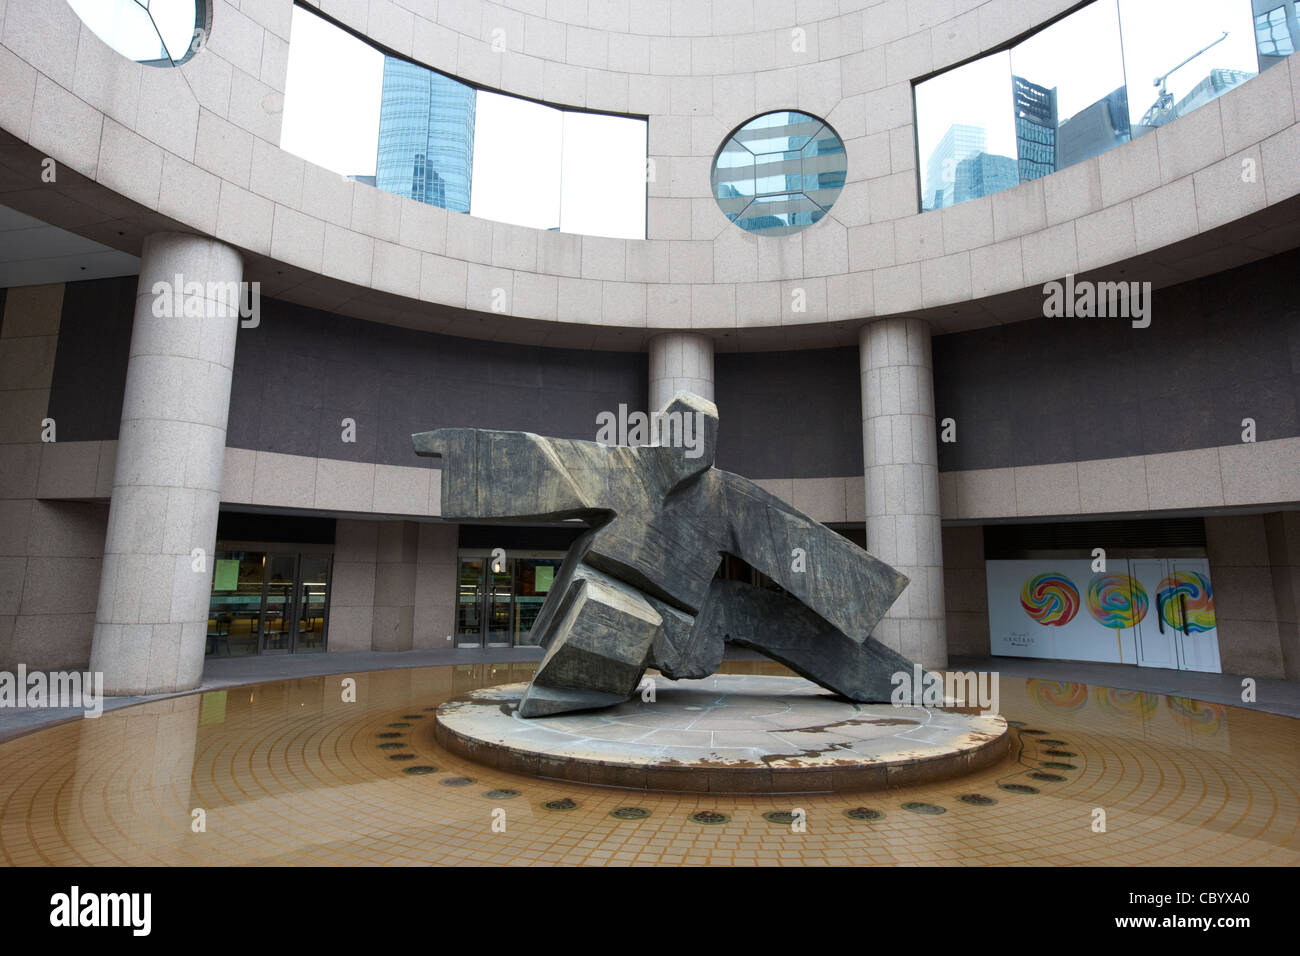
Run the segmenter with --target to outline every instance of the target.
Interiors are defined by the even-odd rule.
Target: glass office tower
[[[376,185],[386,191],[462,213],[470,211],[476,96],[476,89],[428,69],[393,57],[385,57],[376,168]]]

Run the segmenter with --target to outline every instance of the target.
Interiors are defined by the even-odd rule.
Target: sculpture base
[[[436,738],[442,748],[503,771],[596,785],[653,790],[722,793],[856,792],[919,784],[964,774],[996,763],[1007,754],[1007,725],[1003,717],[887,704],[859,704],[834,696],[802,678],[741,675],[717,675],[701,680],[655,679],[655,701],[633,700],[602,710],[526,720],[516,714],[526,683],[484,688],[441,704],[436,713]]]

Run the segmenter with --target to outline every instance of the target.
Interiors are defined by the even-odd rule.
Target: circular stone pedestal
[[[967,773],[999,761],[1007,751],[1007,726],[1004,718],[908,706],[852,703],[798,677],[718,675],[701,680],[655,680],[655,701],[635,699],[608,709],[524,720],[515,713],[526,683],[485,688],[443,703],[436,712],[436,741],[448,751],[505,771],[590,784],[641,789],[725,793],[788,793],[873,790],[928,782]]]

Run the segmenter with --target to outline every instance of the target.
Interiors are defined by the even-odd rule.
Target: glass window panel
[[[194,43],[202,10],[195,0],[69,0],[69,5],[100,39],[117,52],[135,61],[165,66],[183,62],[200,46]]]
[[[320,652],[325,650],[325,634],[331,557],[327,555],[304,554],[301,558],[301,577],[299,597],[298,622],[295,650],[299,652]]]
[[[779,111],[754,118],[732,134],[720,150],[712,168],[713,195],[726,216],[744,230],[770,235],[794,233],[818,221],[835,201],[844,185],[847,169],[843,143],[830,127],[814,117],[791,111]]]
[[[620,238],[645,239],[647,152],[647,124],[642,120],[591,113],[570,112],[563,112],[563,130],[560,211],[560,227],[564,232]]]
[[[542,635],[533,633],[533,625],[553,585],[563,559],[557,558],[521,558],[516,560],[516,630],[514,644],[519,645],[537,645]]]
[[[384,61],[374,185],[397,195],[462,213],[470,212],[473,152],[475,140],[477,90],[417,64],[386,55]]]
[[[1297,23],[1294,0],[1286,0],[1262,11],[1260,0],[1256,0],[1252,8],[1256,11],[1254,21],[1256,45],[1260,69],[1266,69],[1295,52],[1296,37],[1300,27]]]
[[[1012,91],[1019,181],[1024,182],[1061,169],[1129,141],[1129,116],[1119,29],[1118,9],[1115,0],[1098,0],[1030,37],[1011,51]]]
[[[342,176],[363,179],[375,175],[385,56],[369,45],[302,8],[294,6],[280,147]]]
[[[921,169],[922,209],[938,209],[1017,185],[1019,181],[1009,52],[998,52],[929,79],[915,87],[918,149]]]
[[[457,605],[457,644],[478,644],[482,638],[482,613],[485,559],[462,558],[460,562]]]
[[[1132,137],[1137,137],[1199,107],[1255,75],[1258,69],[1255,26],[1250,4],[1242,0],[1118,0]]]
[[[474,216],[541,229],[558,229],[560,225],[560,191],[563,115],[560,110],[525,100],[480,90],[478,97],[471,203],[471,212]]]
[[[276,553],[268,556],[267,579],[265,593],[265,612],[262,619],[263,631],[263,650],[288,651],[291,631],[297,555],[293,553]]]
[[[565,110],[474,87],[419,64],[389,56],[305,8],[294,7],[280,147],[340,175],[418,201],[487,219],[536,228],[624,238],[644,238],[646,218],[647,122],[641,119]]]
[[[216,551],[213,564],[213,587],[211,592],[207,636],[207,654],[211,656],[247,656],[257,653],[261,618],[265,554],[258,552]]]

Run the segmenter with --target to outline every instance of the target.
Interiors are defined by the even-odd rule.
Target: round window
[[[842,140],[828,124],[810,115],[794,111],[776,111],[755,117],[734,131],[720,149],[713,162],[712,181],[713,195],[727,218],[745,230],[763,235],[777,236],[795,233],[819,221],[834,203],[844,186],[847,170],[846,155]]]
[[[165,67],[179,65],[192,57],[206,40],[209,32],[209,0],[68,0],[69,4],[86,25],[106,44],[123,56],[148,65]]]

